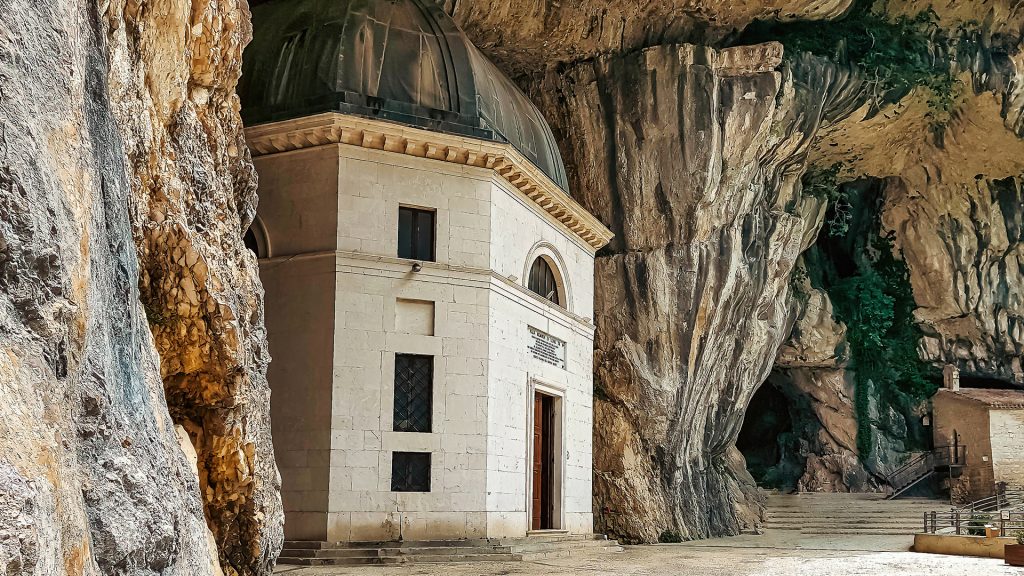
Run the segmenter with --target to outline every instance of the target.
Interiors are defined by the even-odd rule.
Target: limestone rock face
[[[796,292],[794,306],[799,314],[789,338],[779,350],[776,365],[782,368],[837,368],[843,366],[847,360],[846,327],[835,320],[831,300],[826,292],[812,287],[807,280],[803,279],[794,287]]]
[[[235,85],[249,29],[245,2],[196,0],[73,2],[0,1],[0,221],[0,508],[0,572],[11,575],[148,574],[182,575],[269,574],[280,545],[282,516],[271,442],[261,292],[254,258],[243,248],[242,235],[255,210],[255,180],[241,136]]]
[[[848,79],[821,67],[819,93],[798,98],[791,76],[778,72],[780,45],[770,44],[719,51],[687,45],[654,47],[628,56],[599,58],[548,76],[545,91],[550,106],[562,112],[558,122],[570,166],[576,167],[574,193],[617,234],[597,260],[595,412],[595,528],[630,540],[655,541],[667,530],[689,539],[734,533],[756,522],[761,508],[752,481],[733,451],[747,402],[771,370],[778,348],[789,335],[796,315],[790,304],[790,272],[820,225],[820,200],[801,197],[798,185],[802,163],[820,117],[804,108],[829,109],[843,105]]]
[[[940,140],[929,135],[920,94],[914,93],[877,114],[866,107],[826,124],[810,156],[824,166],[837,160],[853,167],[851,172],[881,179],[885,199],[880,214],[882,234],[892,236],[899,256],[908,266],[919,326],[924,333],[919,352],[922,359],[940,367],[947,363],[959,366],[966,375],[1020,382],[1020,337],[1022,274],[1020,266],[1022,196],[1015,176],[1024,170],[1019,128],[1018,67],[1013,59],[998,66],[981,50],[963,63],[962,81],[969,87],[955,116]],[[817,491],[870,489],[907,458],[921,418],[928,410],[924,404],[910,406],[903,413],[877,401],[878,393],[869,391],[868,415],[873,431],[871,456],[856,454],[856,447],[840,439],[856,426],[857,416],[849,399],[852,384],[871,387],[873,383],[857,381],[856,375],[827,357],[837,342],[842,343],[845,327],[828,320],[834,314],[817,303],[821,297],[812,290],[789,343],[781,349],[777,365],[785,374],[780,388],[809,400],[822,428],[809,438],[806,470],[798,488]],[[827,381],[847,381],[847,394],[821,393],[826,389],[840,390]],[[1006,28],[1015,20],[995,20],[991,26]],[[839,481],[843,478],[851,478],[860,485]]]
[[[1024,383],[1021,359],[1024,352],[1024,193],[1019,177],[992,178],[988,176],[969,182],[927,182],[923,174],[911,174],[890,181],[884,215],[885,227],[894,231],[910,270],[915,299],[918,305],[917,315],[925,330],[921,356],[937,365],[954,364],[963,371],[965,378],[982,377],[1000,378],[1009,382]]]
[[[788,398],[790,418],[794,421],[798,447],[797,459],[802,467],[794,487],[797,491],[816,492],[868,492],[878,490],[881,485],[876,476],[866,469],[858,455],[856,444],[857,423],[853,402],[854,374],[842,368],[795,368],[786,370],[777,367],[764,386],[773,386]]]
[[[638,2],[623,2],[619,0],[597,0],[554,3],[542,0],[530,0],[513,2],[444,0],[443,4],[479,46],[513,73],[536,72],[555,62],[573,62],[607,53],[626,53],[652,45],[685,42],[713,45],[758,19],[785,21],[829,19],[844,15],[854,0],[642,0]]]
[[[878,482],[863,465],[858,457],[856,444],[857,422],[853,400],[854,377],[846,368],[849,359],[846,339],[846,327],[835,320],[832,304],[826,291],[813,288],[804,276],[795,286],[794,307],[797,311],[798,317],[789,338],[779,350],[774,372],[765,385],[777,387],[789,400],[790,418],[798,424],[794,427],[802,433],[800,456],[804,461],[804,471],[795,485],[796,490],[814,492],[860,492],[878,490]]]
[[[595,428],[595,511],[600,529],[627,539],[652,541],[668,530],[690,538],[738,532],[759,508],[748,477],[731,464],[730,454],[748,402],[778,357],[790,395],[809,403],[807,418],[818,422],[817,432],[805,440],[806,469],[797,487],[809,490],[874,490],[907,455],[912,414],[872,401],[867,415],[876,431],[871,458],[856,454],[856,415],[851,398],[856,375],[845,368],[843,327],[835,322],[825,295],[812,293],[803,305],[794,305],[790,278],[796,258],[820,234],[823,202],[802,196],[797,182],[809,162],[845,161],[855,173],[880,178],[922,177],[915,182],[960,187],[969,173],[1004,177],[1023,168],[1014,153],[994,153],[994,147],[1018,150],[1015,63],[967,58],[963,75],[968,91],[943,139],[931,132],[923,94],[919,90],[880,110],[872,109],[860,71],[814,58],[796,56],[780,75],[773,45],[718,50],[662,45],[624,56],[607,56],[551,70],[538,94],[554,119],[577,196],[618,235],[598,258]],[[964,206],[980,205],[973,222],[981,241],[928,239],[909,251],[902,243],[917,223],[949,238],[955,235],[948,199],[923,200],[928,187],[916,186],[909,203],[887,193],[883,232],[893,231],[909,265],[915,298],[923,307],[928,293],[921,277],[937,267],[960,271],[962,289],[952,279],[938,288],[945,302],[941,319],[984,299],[970,321],[977,328],[962,339],[977,348],[969,360],[954,334],[936,324],[932,333],[945,336],[930,357],[940,362],[951,355],[1013,373],[1015,317],[1017,290],[1016,215],[993,194]],[[988,247],[986,280],[975,280],[978,261],[964,244]],[[898,214],[896,206],[915,205],[918,215],[930,201],[936,215],[930,219]],[[1020,203],[1017,189],[1002,182],[1003,203]],[[989,237],[996,205],[1000,205],[997,232]],[[796,334],[780,351],[798,317]]]

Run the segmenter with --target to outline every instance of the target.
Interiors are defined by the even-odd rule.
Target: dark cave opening
[[[769,380],[756,391],[747,408],[743,424],[736,445],[745,458],[748,470],[760,487],[787,491],[794,490],[806,464],[799,450],[799,440],[794,425],[790,399],[775,385]]]
[[[969,375],[961,373],[959,379],[961,388],[1001,390],[1020,390],[1021,387],[1010,382],[1001,379],[985,376],[979,376]]]

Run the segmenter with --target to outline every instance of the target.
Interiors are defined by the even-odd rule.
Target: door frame
[[[553,398],[553,429],[551,433],[553,444],[552,452],[557,459],[553,466],[551,482],[552,498],[552,527],[544,530],[563,530],[565,525],[564,516],[564,502],[565,496],[564,483],[566,463],[565,450],[565,406],[566,392],[564,387],[532,377],[528,377],[527,433],[526,452],[527,467],[525,476],[526,488],[526,520],[527,532],[532,532],[533,508],[533,480],[534,446],[533,436],[534,424],[534,408],[535,396],[539,393]]]

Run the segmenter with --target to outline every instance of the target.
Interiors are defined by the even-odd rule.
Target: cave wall
[[[281,544],[281,509],[269,430],[269,391],[265,378],[267,357],[262,322],[262,296],[254,258],[243,248],[242,235],[255,211],[255,179],[243,141],[234,90],[249,29],[246,3],[187,0],[93,2],[2,0],[0,30],[0,350],[0,567],[9,575],[120,574],[269,574]]]
[[[1020,87],[1014,39],[994,38],[1011,30],[1015,21],[997,20],[1007,7],[997,2],[984,6],[995,16],[956,57],[954,72],[966,86],[949,123],[937,132],[927,94],[918,88],[880,105],[872,99],[864,70],[797,55],[781,66],[767,60],[764,51],[740,47],[681,66],[658,59],[675,47],[659,46],[551,66],[543,80],[523,78],[555,124],[576,195],[618,235],[598,260],[598,326],[595,422],[595,509],[599,529],[629,539],[653,541],[666,529],[688,538],[732,533],[757,523],[759,508],[733,446],[747,401],[774,365],[784,370],[789,391],[809,400],[818,425],[806,439],[808,465],[797,486],[804,490],[872,491],[884,488],[884,477],[917,450],[926,403],[889,404],[871,382],[861,382],[838,355],[845,329],[818,301],[822,337],[833,344],[808,363],[778,346],[785,340],[798,349],[816,346],[788,329],[809,310],[775,279],[793,280],[787,246],[809,247],[820,233],[825,206],[801,195],[796,181],[810,165],[846,164],[848,176],[898,180],[918,173],[916,181],[958,187],[977,179],[1007,178],[1020,171]],[[991,336],[965,331],[963,340],[996,349],[1011,372],[1017,351],[1005,335],[1016,313],[999,320],[1020,270],[993,256],[987,279],[974,284],[979,292],[990,291],[976,316]],[[792,75],[792,87],[780,82],[768,138],[761,139],[757,114],[746,116],[742,137],[730,132],[732,84],[778,69]],[[923,307],[932,288],[922,275],[945,261],[968,277],[980,263],[969,252],[931,238],[921,240],[923,257],[906,256],[914,298]],[[856,444],[858,420],[852,397],[859,384],[870,400],[865,414],[873,431],[871,454],[860,454]],[[897,223],[895,193],[887,183],[880,234],[895,234],[896,259],[905,258],[904,232]],[[741,222],[757,221],[758,201],[771,208],[742,249],[721,242]],[[789,214],[798,215],[801,241],[789,245],[781,234]],[[809,152],[782,144],[795,133],[809,141]],[[944,298],[965,301],[951,281],[939,289]],[[972,228],[987,231],[993,210],[987,209]],[[951,217],[947,199],[934,197],[935,212]],[[736,266],[736,255],[749,256],[764,268]],[[919,185],[907,194],[919,203],[929,187]],[[921,350],[921,358],[940,364],[949,358]],[[938,10],[950,27],[964,23],[948,11]],[[756,89],[742,94],[750,102],[764,102]],[[943,231],[936,215],[920,225]],[[926,320],[919,327],[925,335],[936,330]],[[766,298],[778,309],[765,314]]]
[[[820,20],[840,17],[852,5],[854,0],[673,0],[628,3],[617,0],[594,0],[583,2],[551,2],[544,0],[496,1],[438,0],[485,52],[513,76],[535,74],[556,63],[575,62],[610,53],[624,54],[652,46],[685,43],[717,46],[755,20],[766,19],[781,21]]]
[[[820,428],[809,446],[803,488],[875,489],[850,435],[855,378],[836,349],[844,334],[821,295],[797,298],[792,270],[821,231],[825,202],[802,194],[799,181],[807,166],[845,162],[851,174],[888,179],[881,222],[908,266],[922,332],[921,357],[936,364],[955,363],[970,374],[1019,381],[1021,369],[1021,175],[1024,171],[1024,84],[1020,77],[1021,8],[1010,0],[941,3],[889,0],[874,3],[891,14],[915,14],[930,4],[945,28],[981,25],[973,44],[955,59],[968,91],[939,138],[929,126],[926,96],[918,89],[881,109],[866,102],[861,70],[798,56],[784,63],[777,43],[724,49],[752,19],[837,19],[851,7],[852,0],[602,2],[448,2],[446,6],[480,46],[533,95],[555,125],[577,197],[617,233],[616,241],[598,259],[595,443],[595,527],[632,541],[654,541],[667,530],[689,539],[736,532],[760,522],[759,497],[734,445],[748,400],[775,367],[789,391],[807,398]],[[280,547],[282,518],[269,431],[261,287],[241,237],[255,211],[255,179],[242,141],[234,88],[249,24],[245,0],[113,0],[96,3],[0,0],[0,348],[0,484],[0,556],[10,574],[267,574]]]
[[[1024,354],[1024,193],[1019,175],[996,179],[983,172],[973,181],[948,183],[927,178],[926,174],[910,172],[889,185],[883,214],[885,226],[893,231],[910,269],[918,316],[926,332],[922,344],[922,357],[936,365],[953,364],[966,375],[998,378],[1010,383],[1024,384],[1021,359]]]
[[[915,306],[914,317],[919,328],[918,357],[932,367],[934,385],[938,385],[940,368],[948,364],[959,367],[967,381],[1007,387],[1021,384],[1021,312],[1020,219],[1024,206],[1016,178],[990,179],[986,174],[1006,174],[1003,170],[986,165],[983,156],[961,156],[965,170],[978,169],[976,178],[958,182],[956,173],[934,163],[881,180],[882,200],[876,210],[880,235],[891,236],[895,253],[906,263]],[[795,384],[813,398],[822,431],[804,435],[805,442],[822,441],[808,460],[801,489],[817,491],[873,490],[885,486],[885,476],[914,454],[927,449],[929,432],[922,423],[929,410],[927,398],[893,398],[873,382],[863,380],[851,366],[844,325],[837,320],[825,293],[805,280],[801,292],[809,295],[790,339],[780,352],[776,366],[787,370],[789,386]],[[871,448],[866,454],[842,437],[858,437],[857,425],[860,418],[869,421]],[[868,409],[859,414],[852,399],[857,386],[867,387]],[[868,484],[861,483],[858,468],[868,473]],[[846,477],[854,479],[855,484],[834,481]],[[829,350],[845,351],[829,359]],[[811,481],[815,476],[827,481]]]
[[[793,288],[792,305],[797,311],[797,318],[790,336],[779,349],[773,374],[765,385],[777,387],[787,398],[800,451],[800,463],[803,468],[792,488],[800,491],[817,492],[872,492],[880,489],[879,478],[867,469],[859,456],[856,442],[857,420],[854,404],[855,374],[848,370],[849,352],[846,340],[846,326],[836,320],[831,300],[825,290],[814,287],[806,271],[807,264],[801,259],[791,282]]]
[[[789,277],[797,257],[813,240],[822,218],[821,201],[800,195],[799,182],[807,149],[825,111],[855,107],[858,79],[819,60],[808,64],[807,74],[814,77],[814,92],[797,90],[793,75],[779,72],[781,45],[769,44],[720,51],[689,45],[654,47],[625,56],[603,57],[550,73],[545,80],[544,101],[564,144],[576,197],[614,231],[617,237],[598,256],[596,268],[595,443],[595,528],[632,541],[655,541],[667,530],[687,539],[734,533],[757,525],[761,515],[760,499],[734,445],[748,401],[770,372],[778,348],[790,333],[796,315],[789,303]]]

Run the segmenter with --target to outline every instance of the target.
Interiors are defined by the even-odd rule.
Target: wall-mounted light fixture
[[[418,262],[414,262],[412,266],[412,270],[415,274],[416,273],[420,272],[422,269],[422,264]]]

